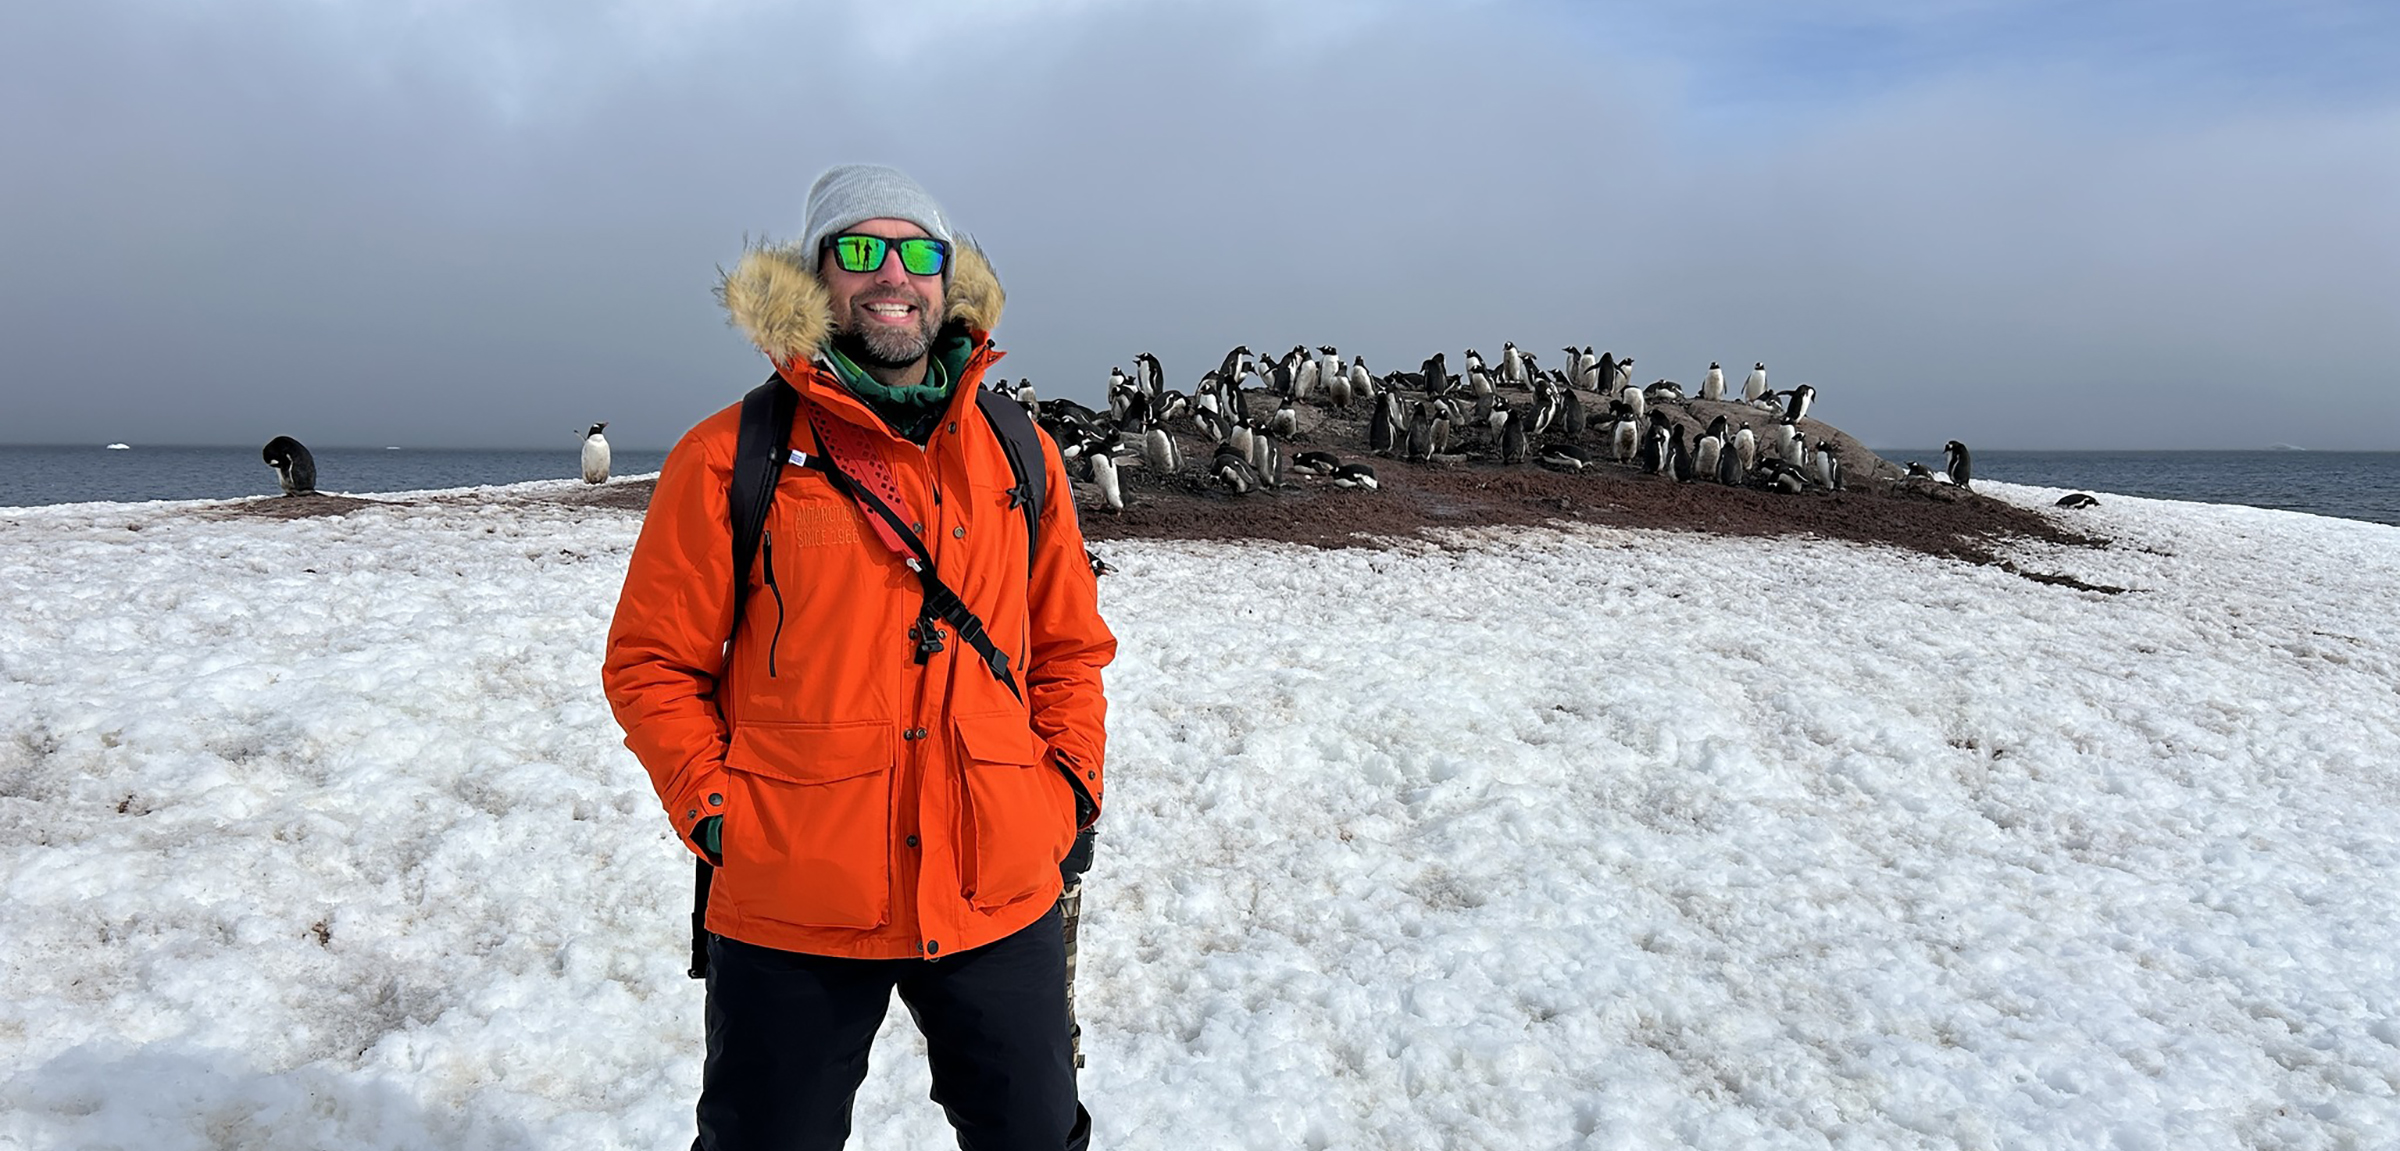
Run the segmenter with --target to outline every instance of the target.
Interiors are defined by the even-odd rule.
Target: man
[[[969,1150],[1083,1147],[1089,1122],[1076,1097],[1068,1028],[1059,864],[1100,806],[1105,731],[1101,671],[1114,654],[1056,446],[1041,438],[1049,493],[1032,540],[1003,445],[975,403],[1003,296],[988,265],[916,183],[892,168],[852,164],[827,171],[810,189],[801,244],[749,251],[718,289],[729,313],[801,399],[789,435],[798,465],[783,468],[747,586],[735,589],[728,492],[741,406],[728,407],[687,433],[666,460],[616,608],[603,675],[612,708],[686,846],[718,866],[708,907],[707,1046],[696,1149],[842,1147],[874,1034],[896,989],[927,1039],[934,1095]],[[911,559],[919,546],[1007,663],[990,660],[935,609]]]

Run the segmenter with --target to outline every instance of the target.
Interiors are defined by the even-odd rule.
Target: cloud
[[[2305,444],[2385,447],[2400,411],[2368,377],[2390,357],[2400,270],[2400,115],[2392,101],[2339,93],[2168,110],[2122,98],[2065,49],[1946,60],[1972,29],[2039,21],[2024,5],[1847,6],[1811,19],[1918,49],[1845,58],[1914,61],[1868,86],[1820,79],[1774,50],[1803,36],[1780,8],[1716,3],[1680,25],[1639,24],[1641,8],[1449,3],[1321,8],[1087,0],[1002,8],[955,1],[939,5],[235,3],[181,10],[128,3],[0,18],[0,97],[44,113],[0,126],[0,146],[22,159],[0,227],[0,344],[38,398],[14,415],[20,438],[248,443],[285,429],[318,443],[544,444],[595,418],[624,446],[660,446],[764,371],[707,299],[713,272],[750,235],[795,233],[806,183],[829,162],[874,158],[907,167],[987,246],[1012,292],[1000,375],[1033,377],[1045,393],[1095,397],[1110,365],[1150,349],[1186,384],[1228,347],[1332,343],[1384,367],[1512,338],[1552,360],[1567,341],[1639,355],[1642,371],[1692,381],[1708,361],[1768,360],[1780,383],[1816,382],[1824,415],[1872,441],[2036,446]],[[1696,80],[1731,63],[1792,100],[1763,112]],[[2301,380],[2323,390],[2311,405],[2260,402],[2265,389]]]

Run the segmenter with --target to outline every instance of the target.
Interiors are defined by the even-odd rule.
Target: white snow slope
[[[1507,531],[1353,552],[1216,544],[1107,544],[1106,612],[1124,642],[1110,677],[1112,802],[1088,895],[1080,979],[1099,1148],[2400,1148],[2400,529],[2284,513],[2107,497],[2076,520],[2117,541],[2108,550],[2019,547],[2024,565],[2134,589],[2111,597],[1880,548],[1592,529]],[[205,520],[196,505],[85,505],[0,511],[0,1146],[32,1148],[659,1148],[687,1143],[700,1060],[701,986],[683,978],[689,867],[606,711],[595,673],[636,518],[513,500],[580,486],[534,484],[441,503],[290,522]],[[857,1108],[859,1148],[951,1146],[904,1011],[892,1011]],[[2045,504],[2054,491],[1986,484],[2001,499]]]

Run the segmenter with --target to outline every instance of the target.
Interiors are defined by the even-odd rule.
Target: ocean
[[[1974,456],[1977,479],[2206,503],[2241,504],[2400,526],[2400,452],[2238,451],[1983,451]],[[100,501],[215,499],[277,494],[275,475],[250,448],[0,446],[0,507]],[[491,485],[579,476],[578,450],[571,446],[554,450],[466,450],[331,448],[314,451],[323,491],[360,494]],[[657,471],[664,451],[615,450],[613,472],[623,476]],[[1938,469],[1943,457],[1939,448],[1876,450],[1892,461],[1918,460]]]
[[[116,502],[234,498],[281,494],[277,478],[254,448],[137,446],[126,450],[61,446],[0,446],[0,507],[103,501]],[[320,490],[330,493],[365,494],[506,484],[580,477],[580,444],[557,449],[513,450],[343,448],[312,449]],[[621,477],[658,471],[665,451],[612,450],[612,473]]]

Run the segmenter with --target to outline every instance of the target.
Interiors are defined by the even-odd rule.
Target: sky
[[[1184,388],[1237,343],[1264,350],[1328,343],[1382,371],[1513,340],[1555,366],[1569,343],[1636,357],[1635,376],[1695,384],[1711,360],[1819,389],[1815,415],[1876,446],[1921,447],[1957,437],[1982,448],[2400,448],[2400,92],[2400,7],[2277,0],[1695,2],[1046,0],[788,4],[738,0],[87,0],[0,11],[0,443],[257,444],[282,433],[319,446],[552,447],[601,419],[620,447],[663,448],[768,370],[710,298],[717,273],[752,241],[798,234],[807,184],[833,162],[890,162],[912,172],[987,251],[1010,294],[995,374],[1094,403],[1111,368],[1151,350]]]

